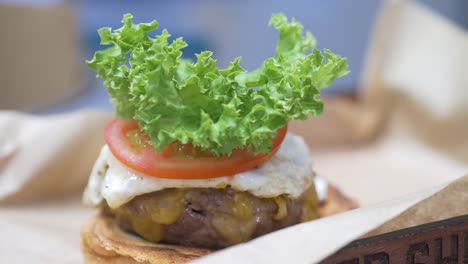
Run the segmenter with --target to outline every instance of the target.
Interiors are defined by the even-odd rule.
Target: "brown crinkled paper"
[[[302,135],[311,146],[315,170],[322,176],[340,187],[344,192],[358,200],[362,207],[348,212],[287,228],[241,245],[232,247],[195,261],[199,263],[316,263],[352,240],[468,213],[468,207],[459,205],[468,203],[468,176],[461,177],[468,173],[468,109],[467,70],[468,34],[425,7],[411,1],[388,1],[379,17],[369,51],[367,69],[358,98],[328,99],[324,116],[302,123],[292,123],[291,129]],[[13,112],[2,111],[0,118],[0,263],[78,263],[83,261],[79,245],[79,229],[95,211],[80,205],[80,194],[85,184],[92,165],[103,143],[102,132],[111,114],[85,111],[46,117],[35,117]]]

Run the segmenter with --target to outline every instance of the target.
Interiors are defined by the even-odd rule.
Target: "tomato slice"
[[[272,139],[273,147],[267,154],[253,154],[253,152],[237,149],[229,156],[213,156],[208,152],[202,151],[198,148],[188,144],[173,143],[169,145],[159,154],[149,142],[149,137],[142,132],[135,121],[115,119],[105,128],[105,139],[111,151],[116,158],[127,166],[135,170],[150,176],[161,178],[178,179],[203,179],[234,175],[241,172],[249,170],[263,163],[272,157],[278,150],[287,132],[287,126],[279,129],[276,137]]]

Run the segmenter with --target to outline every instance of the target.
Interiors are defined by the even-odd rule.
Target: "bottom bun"
[[[86,263],[91,264],[111,263],[118,264],[136,263],[155,264],[169,264],[185,263],[196,258],[209,254],[214,250],[206,249],[154,243],[148,242],[136,236],[126,233],[120,229],[112,218],[104,215],[97,215],[84,225],[81,232],[81,247],[84,254]],[[326,201],[319,204],[319,215],[323,217],[349,210],[357,207],[357,203],[348,198],[337,189],[329,185]]]

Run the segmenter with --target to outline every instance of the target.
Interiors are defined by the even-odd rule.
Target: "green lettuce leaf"
[[[305,119],[310,115],[320,115],[323,110],[323,103],[319,100],[320,90],[330,85],[335,79],[348,73],[346,59],[325,50],[323,54],[315,48],[316,42],[310,33],[303,34],[303,26],[294,19],[290,22],[282,13],[271,16],[270,24],[280,32],[275,57],[266,59],[258,69],[248,72],[240,66],[240,58],[235,59],[225,70],[218,68],[211,52],[207,50],[196,55],[196,62],[191,62],[182,58],[182,49],[188,45],[181,37],[169,42],[170,35],[167,30],[151,38],[148,33],[158,28],[158,22],[132,24],[132,14],[124,14],[122,27],[118,29],[102,28],[99,32],[102,44],[111,46],[96,52],[92,60],[86,62],[103,80],[118,116],[122,118],[137,120],[141,128],[149,135],[156,150],[160,151],[171,142],[191,143],[217,155],[230,154],[236,148],[254,149],[262,153],[268,152],[271,147],[271,138],[275,136],[277,129],[286,125],[289,120]]]

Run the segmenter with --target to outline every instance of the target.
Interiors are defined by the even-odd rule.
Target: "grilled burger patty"
[[[137,196],[129,202],[115,209],[111,209],[106,205],[104,212],[113,216],[122,229],[139,235],[148,241],[217,249],[247,241],[264,234],[289,226],[314,219],[318,217],[317,204],[317,198],[314,185],[304,192],[298,199],[291,199],[284,195],[272,198],[259,198],[247,192],[240,192],[228,187],[220,189],[206,188],[172,188]]]

